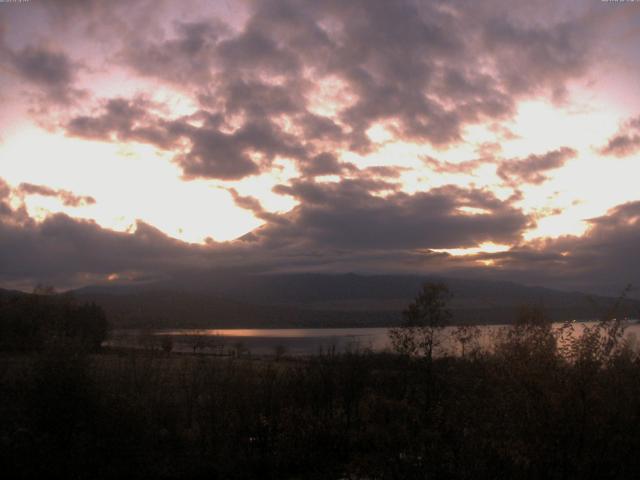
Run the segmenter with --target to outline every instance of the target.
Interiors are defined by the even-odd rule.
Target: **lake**
[[[383,351],[392,349],[388,334],[389,328],[315,328],[310,329],[295,328],[291,329],[182,329],[145,331],[135,330],[115,330],[106,345],[145,348],[160,348],[164,337],[171,337],[174,352],[196,352],[214,354],[227,354],[239,350],[259,355],[271,355],[277,352],[292,355],[307,355],[330,351],[341,352],[366,349],[374,351]],[[508,328],[503,325],[485,325],[479,327],[480,331],[479,343],[484,349],[491,346],[496,335]],[[442,333],[443,340],[440,353],[457,354],[461,345],[451,337],[455,327],[446,327]],[[640,336],[640,324],[629,323],[625,334],[634,339]],[[586,324],[592,326],[595,322],[576,322],[574,327],[579,334]],[[563,325],[557,322],[553,327],[557,329]]]

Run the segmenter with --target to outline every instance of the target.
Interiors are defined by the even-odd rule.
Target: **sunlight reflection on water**
[[[386,351],[391,349],[391,344],[388,334],[389,328],[311,328],[294,328],[292,329],[182,329],[141,331],[137,330],[118,330],[113,333],[108,345],[146,348],[145,345],[160,348],[162,337],[171,336],[173,343],[172,351],[183,352],[195,352],[215,354],[223,354],[239,348],[246,352],[259,355],[272,354],[278,349],[290,355],[309,355],[321,352],[334,351],[339,352],[359,350]],[[480,327],[479,346],[484,349],[490,349],[498,336],[509,327],[502,325],[485,325]],[[461,346],[453,336],[455,327],[448,327],[443,330],[441,337],[443,341],[439,349],[439,353],[458,354]],[[627,325],[626,336],[634,341],[640,334],[640,324],[632,323]],[[576,333],[580,334],[584,326],[596,324],[594,322],[575,322]],[[559,329],[563,323],[555,323],[554,328]]]

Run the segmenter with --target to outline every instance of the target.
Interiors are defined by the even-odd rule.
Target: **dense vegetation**
[[[429,345],[437,343],[446,314],[431,308],[447,291],[438,288],[425,291],[407,311],[407,330],[398,332],[401,338],[416,340],[417,349],[409,354],[374,353],[362,351],[294,359],[219,358],[202,355],[181,355],[158,351],[116,351],[92,354],[63,342],[50,343],[36,354],[5,354],[0,360],[0,469],[9,478],[202,478],[559,478],[634,478],[640,469],[640,358],[632,342],[623,339],[621,322],[609,318],[577,335],[575,323],[554,332],[542,309],[524,308],[515,325],[497,340],[492,351],[482,351],[469,330],[459,329],[458,340],[467,347],[463,356],[438,358],[430,355]]]
[[[79,303],[70,295],[57,295],[52,289],[42,287],[33,294],[16,293],[0,295],[0,351],[41,351],[55,344],[68,343],[73,344],[74,348],[97,351],[107,336],[108,325],[104,310],[94,303]]]

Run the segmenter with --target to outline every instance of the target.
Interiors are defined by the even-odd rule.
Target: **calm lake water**
[[[291,355],[307,355],[330,351],[343,352],[351,350],[370,349],[374,351],[390,350],[389,328],[318,328],[312,329],[297,328],[293,329],[190,329],[158,330],[142,332],[135,330],[115,330],[107,344],[114,346],[123,346],[145,348],[160,348],[164,336],[171,336],[174,351],[183,352],[197,352],[213,354],[227,354],[238,349],[252,354],[265,355],[273,354],[277,351]],[[490,348],[496,337],[508,327],[501,325],[479,326],[480,331],[479,344],[484,348]],[[459,354],[460,344],[451,337],[455,327],[446,327],[442,333],[443,341],[439,353]],[[626,334],[633,341],[640,336],[640,324],[630,323],[626,329]],[[586,325],[593,325],[594,322],[576,322],[575,329],[578,335]],[[562,324],[557,322],[553,328],[560,328]]]

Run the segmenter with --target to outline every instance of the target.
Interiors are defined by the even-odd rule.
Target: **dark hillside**
[[[369,276],[352,274],[334,275],[327,274],[253,275],[210,274],[133,287],[115,286],[88,287],[75,292],[79,299],[93,301],[103,306],[115,327],[256,328],[388,326],[397,324],[401,318],[401,312],[411,300],[422,283],[429,280],[443,280],[435,277],[392,275]],[[496,282],[447,278],[446,282],[453,293],[452,307],[455,323],[510,323],[520,306],[526,304],[540,304],[548,311],[551,318],[556,321],[597,318],[616,302],[614,298],[589,296],[579,292],[565,292],[538,287],[530,287],[508,282]],[[626,314],[634,318],[640,310],[640,301],[628,300],[624,304]]]

